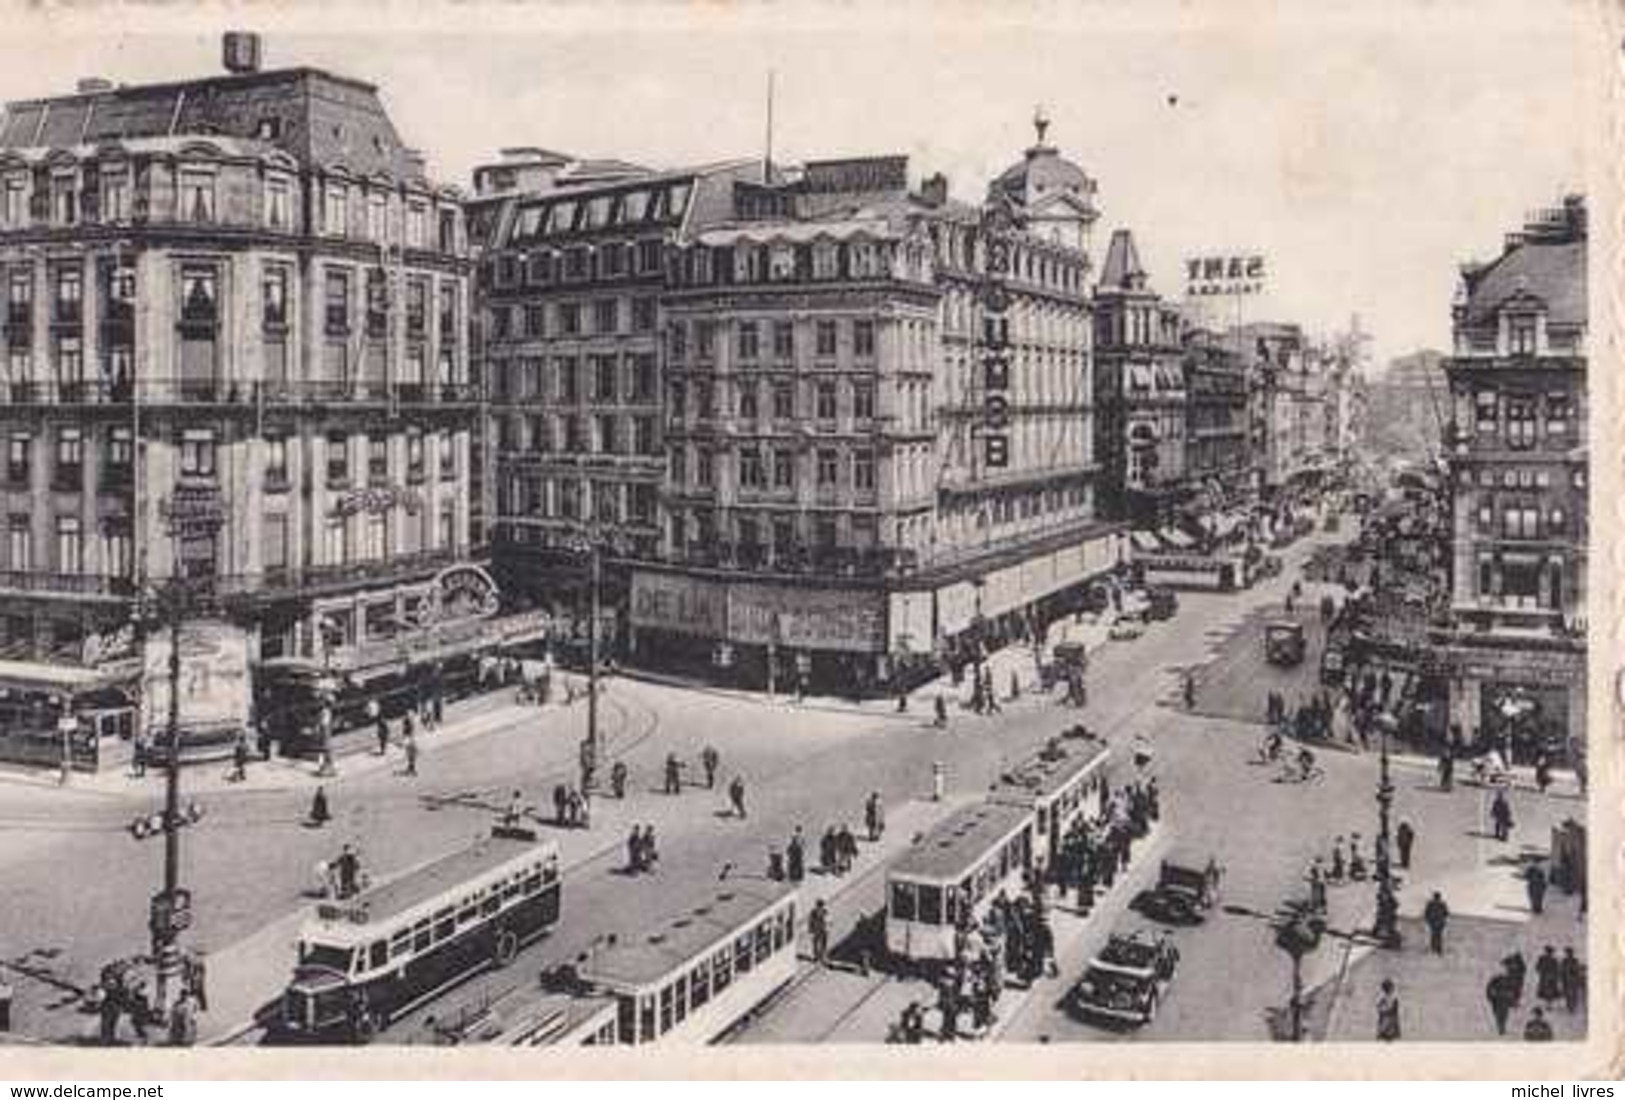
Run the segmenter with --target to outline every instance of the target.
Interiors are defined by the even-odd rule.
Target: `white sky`
[[[956,195],[971,200],[1032,141],[1033,106],[1042,102],[1052,121],[1050,139],[1098,180],[1097,265],[1112,228],[1130,226],[1159,291],[1179,294],[1184,256],[1229,248],[1268,254],[1270,293],[1247,306],[1247,319],[1298,320],[1315,332],[1341,327],[1357,311],[1374,338],[1375,362],[1418,346],[1447,347],[1449,305],[1458,261],[1492,256],[1527,211],[1584,187],[1588,35],[1582,8],[1551,4],[1205,6],[1205,18],[1178,7],[1085,3],[1002,9],[999,21],[970,6],[834,7],[521,4],[500,8],[393,8],[388,33],[376,33],[376,17],[325,4],[278,28],[246,9],[266,31],[266,67],[310,64],[378,83],[402,137],[426,151],[436,177],[467,185],[470,169],[503,146],[528,144],[667,167],[761,153],[767,70],[777,70],[775,158],[781,161],[906,151],[914,178],[944,170]],[[219,19],[157,6],[140,39],[110,34],[92,17],[51,38],[0,36],[0,95],[7,99],[69,91],[79,75],[133,82],[217,71]],[[310,12],[334,10],[319,26],[345,32],[313,34]]]

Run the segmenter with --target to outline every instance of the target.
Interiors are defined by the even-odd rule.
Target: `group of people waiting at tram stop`
[[[1113,795],[1104,776],[1096,776],[1092,793],[1098,800],[1098,811],[1092,821],[1080,814],[1069,825],[1050,868],[1051,876],[1064,893],[1076,889],[1078,910],[1087,916],[1093,906],[1096,887],[1111,888],[1118,873],[1128,866],[1134,842],[1148,833],[1151,824],[1161,816],[1160,792],[1154,777],[1128,784]]]
[[[1002,890],[994,897],[980,923],[972,921],[969,897],[962,897],[959,912],[965,917],[956,931],[954,956],[941,970],[935,983],[939,1041],[986,1037],[997,1020],[996,1007],[1012,976],[1021,987],[1030,987],[1040,976],[1057,974],[1054,935],[1044,901],[1041,874],[1030,871],[1022,894],[1012,902]],[[925,1036],[925,1005],[911,1001],[892,1030],[894,1041],[918,1045]]]
[[[102,966],[97,984],[87,994],[87,1004],[98,1013],[100,1046],[118,1045],[121,1020],[128,1017],[137,1044],[146,1045],[151,1041],[151,1029],[164,1028],[168,1044],[174,1046],[193,1046],[198,1038],[198,1013],[208,1011],[206,959],[202,951],[184,951],[180,958],[180,989],[166,1017],[161,1006],[154,1003],[147,984],[147,973],[154,963],[150,957],[120,959]]]
[[[818,842],[818,871],[824,875],[838,877],[851,872],[859,851],[858,839],[849,826],[843,823],[826,827]],[[807,842],[801,827],[797,824],[782,853],[777,847],[769,848],[768,877],[776,881],[788,880],[794,883],[801,883],[807,875]],[[864,803],[865,832],[870,843],[880,842],[885,830],[885,807],[878,790],[869,794]]]

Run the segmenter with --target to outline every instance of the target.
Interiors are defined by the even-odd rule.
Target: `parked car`
[[[1147,613],[1148,618],[1154,621],[1171,619],[1177,614],[1178,602],[1176,593],[1172,589],[1158,586],[1148,590],[1149,607]]]
[[[1085,1019],[1101,1019],[1134,1025],[1143,1025],[1153,1020],[1177,965],[1177,954],[1154,939],[1146,931],[1126,935],[1113,935],[1099,955],[1093,958],[1082,976],[1069,992],[1066,1001],[1069,1010]]]

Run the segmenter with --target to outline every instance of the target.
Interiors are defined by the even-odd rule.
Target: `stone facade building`
[[[1446,445],[1452,503],[1450,643],[1439,656],[1449,670],[1452,721],[1468,736],[1479,734],[1507,744],[1525,761],[1541,748],[1583,747],[1586,693],[1584,627],[1588,586],[1586,206],[1574,195],[1557,208],[1533,215],[1521,231],[1509,234],[1500,257],[1488,263],[1464,265],[1452,313],[1454,344],[1444,363],[1452,407]]]
[[[8,104],[0,128],[0,282],[5,298],[0,424],[8,457],[0,497],[7,531],[0,563],[0,622],[9,705],[44,691],[81,699],[90,722],[128,734],[132,596],[178,573],[219,596],[259,662],[300,657],[346,668],[366,665],[368,642],[384,642],[436,600],[435,575],[470,558],[470,445],[480,417],[465,331],[470,304],[460,195],[426,177],[422,160],[400,140],[372,85],[308,68],[259,71],[257,38],[228,36],[225,75],[133,87],[86,80],[75,93]],[[218,532],[171,541],[165,510],[185,498],[224,512]]]
[[[1106,491],[1114,514],[1148,528],[1173,524],[1179,507],[1194,493],[1187,467],[1187,454],[1197,446],[1188,429],[1198,427],[1204,440],[1211,438],[1210,425],[1187,425],[1191,415],[1184,344],[1185,326],[1181,313],[1150,289],[1130,230],[1114,231],[1092,303],[1095,345],[1096,441]]]
[[[906,157],[876,157],[771,167],[755,162],[672,173],[630,168],[614,183],[534,155],[481,179],[514,187],[475,204],[490,303],[484,323],[498,428],[497,558],[505,576],[523,574],[542,544],[577,545],[594,531],[610,551],[604,594],[623,614],[621,647],[630,659],[762,683],[877,689],[926,656],[973,645],[1112,564],[1116,546],[1096,522],[1088,277],[1094,182],[1042,140],[997,180],[980,207],[950,199],[941,176],[911,188]],[[576,246],[593,255],[598,283],[561,286],[517,277]],[[538,602],[576,602],[551,573],[534,594]],[[604,249],[625,249],[613,263],[613,293],[626,300],[610,318]],[[584,372],[576,388],[565,390],[556,363],[575,358]],[[535,237],[522,231],[526,210],[540,213]],[[573,210],[570,232],[559,233],[559,206]]]

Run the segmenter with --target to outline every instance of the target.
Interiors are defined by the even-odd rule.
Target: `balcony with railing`
[[[251,600],[260,599],[306,598],[366,586],[407,582],[426,578],[448,567],[470,559],[469,547],[459,547],[394,555],[383,558],[322,565],[273,567],[258,575],[234,575],[214,578],[214,590],[220,597]]]
[[[129,577],[82,573],[55,573],[20,570],[0,570],[0,593],[81,598],[91,597],[116,599],[127,598],[135,594],[134,581]]]

